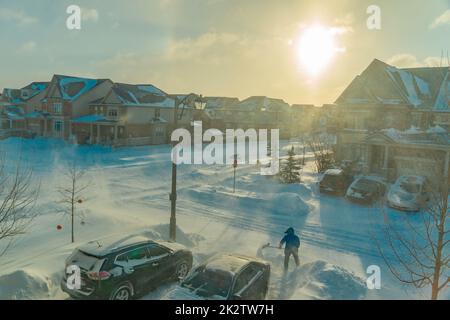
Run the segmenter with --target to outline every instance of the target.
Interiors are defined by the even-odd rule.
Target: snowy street
[[[313,162],[307,162],[302,178],[303,184],[283,185],[274,177],[260,176],[257,166],[242,166],[237,169],[236,193],[233,194],[233,170],[232,166],[185,165],[179,166],[177,211],[178,241],[188,246],[194,254],[194,264],[218,252],[233,252],[253,256],[260,255],[273,265],[268,299],[425,299],[427,293],[405,288],[392,277],[378,253],[371,234],[378,234],[379,226],[384,221],[380,207],[364,207],[347,202],[344,198],[320,195],[317,190],[317,176],[313,171]],[[0,257],[0,299],[68,299],[58,286],[64,267],[64,261],[74,248],[88,241],[114,234],[152,230],[164,240],[168,237],[170,177],[170,146],[123,148],[114,150],[101,147],[79,147],[65,144],[61,141],[40,139],[32,140],[9,139],[0,141],[0,151],[6,155],[7,170],[12,170],[19,155],[25,165],[33,170],[34,177],[42,184],[36,209],[40,213],[26,234],[18,238],[6,256]],[[86,178],[92,183],[80,208],[84,214],[75,224],[75,244],[70,244],[69,218],[61,213],[57,189],[62,183],[61,176],[65,166],[73,161],[89,171]],[[265,243],[277,245],[288,226],[294,227],[301,236],[300,258],[302,266],[295,271],[293,260],[288,275],[282,274],[283,252],[276,249],[257,250]],[[365,269],[373,264],[381,267],[382,289],[368,290],[365,282],[368,276]],[[144,299],[159,299],[176,284],[164,286],[146,295]],[[389,217],[395,222],[403,214],[389,210]],[[283,155],[288,142],[283,142]],[[63,230],[57,230],[57,225],[61,225]],[[411,215],[412,221],[418,217]]]

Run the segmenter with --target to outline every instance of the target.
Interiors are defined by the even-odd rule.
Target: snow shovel
[[[264,245],[260,248],[262,250],[266,248],[270,248],[277,249],[281,250],[282,249],[277,246],[274,246],[269,243],[268,243]]]

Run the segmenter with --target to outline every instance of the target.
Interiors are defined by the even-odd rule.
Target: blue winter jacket
[[[284,236],[280,243],[281,245],[286,244],[285,249],[286,250],[294,249],[298,249],[300,246],[300,240],[298,236],[293,233],[289,233]]]

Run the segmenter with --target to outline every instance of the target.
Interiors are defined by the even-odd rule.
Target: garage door
[[[437,176],[442,175],[442,162],[427,159],[409,158],[399,158],[395,157],[397,176],[410,175],[418,175],[428,177],[429,179],[433,179]]]

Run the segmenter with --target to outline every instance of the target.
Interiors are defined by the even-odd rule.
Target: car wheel
[[[190,266],[189,266],[188,262],[184,261],[180,261],[182,262],[178,263],[175,271],[175,277],[178,279],[184,279],[188,274],[190,270]]]
[[[132,293],[133,291],[130,284],[121,284],[114,290],[113,291],[110,297],[110,300],[131,300],[132,298]]]

